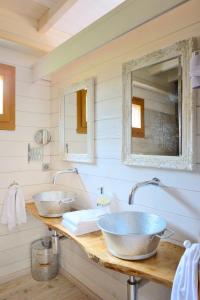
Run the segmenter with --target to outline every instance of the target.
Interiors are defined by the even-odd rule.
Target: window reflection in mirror
[[[79,134],[87,134],[87,112],[86,108],[87,98],[87,90],[85,89],[81,89],[83,90],[79,90],[76,92],[77,102],[77,127],[76,132]]]
[[[144,138],[145,134],[144,129],[144,99],[139,98],[137,97],[133,97],[132,100],[132,137],[137,137]]]
[[[0,130],[15,130],[15,67],[13,66],[8,65],[4,64],[0,64]]]
[[[132,153],[137,154],[156,155],[179,156],[181,153],[181,76],[181,65],[180,58],[179,57],[148,66],[132,71],[132,127]]]
[[[3,114],[3,110],[4,112],[3,107],[3,76],[0,76],[0,114]]]
[[[82,89],[74,92],[70,94],[66,95],[65,100],[65,149],[68,154],[87,154],[87,89]]]

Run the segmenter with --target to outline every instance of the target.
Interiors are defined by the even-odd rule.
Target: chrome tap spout
[[[160,181],[159,179],[155,177],[156,178],[154,178],[151,180],[146,181],[137,183],[131,190],[129,194],[128,203],[129,205],[133,204],[134,198],[135,193],[138,188],[148,185],[154,185],[158,186],[160,185]]]

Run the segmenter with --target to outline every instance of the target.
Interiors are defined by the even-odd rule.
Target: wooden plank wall
[[[156,176],[167,186],[165,190],[154,187],[147,187],[138,191],[135,200],[135,205],[130,208],[159,214],[167,220],[169,226],[176,231],[172,241],[181,244],[185,239],[200,240],[200,204],[199,200],[200,194],[200,172],[184,172],[124,166],[121,161],[122,104],[122,63],[175,43],[176,41],[199,35],[200,29],[200,22],[199,18],[200,2],[196,0],[191,0],[186,4],[138,28],[132,32],[71,64],[67,69],[55,75],[53,79],[51,117],[54,140],[52,144],[52,164],[54,171],[72,165],[62,161],[59,155],[59,129],[59,103],[64,89],[73,82],[77,82],[86,78],[95,77],[95,155],[96,161],[94,165],[80,164],[72,164],[79,169],[79,176],[72,174],[63,176],[59,181],[63,188],[77,192],[78,197],[77,206],[86,207],[90,206],[95,207],[99,187],[103,186],[106,191],[114,192],[118,200],[117,205],[124,209],[130,209],[127,204],[128,200],[128,194],[132,186],[137,182],[150,179]],[[71,245],[68,241],[63,241],[61,263],[66,270],[76,276],[105,300],[126,299],[126,278],[118,274],[100,268],[87,260],[75,245]],[[148,300],[169,299],[169,290],[154,284],[149,284],[140,291],[141,299]],[[200,94],[196,105],[197,117],[197,124],[196,145],[199,150],[200,136]],[[200,162],[200,155],[198,155],[198,167]]]
[[[50,127],[50,90],[49,83],[44,81],[39,81],[32,84],[32,65],[37,58],[1,47],[0,50],[0,62],[16,66],[16,131],[0,131],[0,211],[2,206],[3,201],[7,187],[15,180],[21,185],[24,191],[26,200],[29,200],[34,193],[48,188],[50,176],[49,172],[41,172],[41,162],[32,162],[28,165],[27,158],[27,147],[29,142],[33,145],[33,137],[37,129]],[[0,282],[5,281],[25,272],[30,268],[30,242],[46,234],[46,228],[33,218],[29,217],[28,223],[11,232],[7,231],[7,226],[0,225]],[[50,162],[50,149],[48,145],[45,149],[45,160]]]

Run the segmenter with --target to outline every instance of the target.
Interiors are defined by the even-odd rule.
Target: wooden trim
[[[136,97],[132,97],[132,104],[135,104],[140,106],[141,108],[141,128],[138,128],[132,127],[132,137],[143,138],[145,137],[145,133],[144,120],[144,99]]]
[[[42,15],[42,16],[38,21],[38,31],[42,33],[45,33],[53,27],[56,23],[63,15],[67,13],[67,11],[78,1],[76,0],[60,0],[54,4],[52,7],[48,9],[46,13]]]
[[[15,67],[3,64],[0,64],[0,74],[3,78],[3,108],[3,114],[0,115],[0,130],[15,130]]]
[[[76,92],[77,96],[77,127],[76,132],[79,134],[87,134],[87,128],[86,111],[86,104],[87,90],[85,89],[83,89]]]

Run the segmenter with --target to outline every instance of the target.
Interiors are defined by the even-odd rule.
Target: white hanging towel
[[[19,225],[23,223],[26,223],[27,221],[26,210],[25,206],[25,202],[24,195],[22,190],[19,185],[17,188],[16,199],[16,223]]]
[[[200,54],[194,54],[191,59],[190,64],[190,74],[192,86],[192,88],[200,88]]]
[[[1,218],[1,222],[2,224],[6,224],[8,225],[8,229],[11,230],[15,228],[18,224],[26,223],[27,219],[26,217],[25,202],[22,190],[21,189],[18,185],[12,185],[8,190],[5,196],[2,211]]]
[[[185,252],[182,257],[178,266],[175,276],[172,289],[171,300],[198,300],[198,276],[199,272],[200,252],[200,243],[195,243],[185,250]]]

